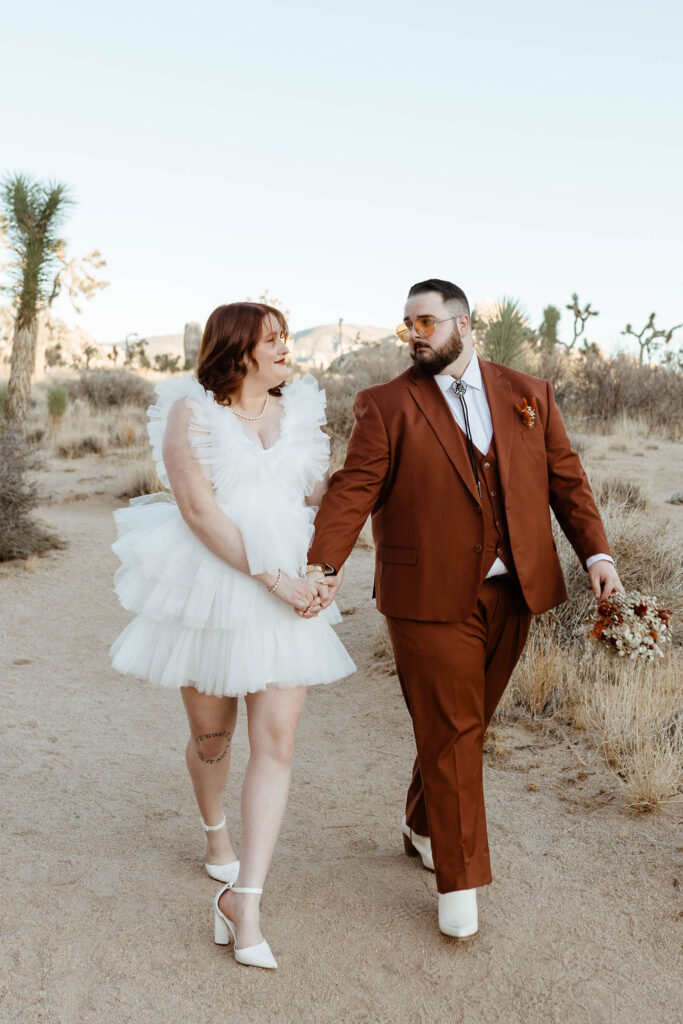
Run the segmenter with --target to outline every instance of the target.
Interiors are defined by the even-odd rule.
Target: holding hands
[[[263,573],[257,577],[275,597],[290,605],[296,613],[305,618],[313,618],[332,603],[343,580],[343,569],[335,576],[326,576],[320,571],[309,571],[305,577],[292,577],[280,570],[276,573]]]
[[[342,568],[337,574],[325,576],[322,572],[310,572],[306,575],[306,579],[315,583],[316,587],[316,596],[302,615],[307,618],[315,617],[318,613],[331,605],[343,581],[344,569]]]

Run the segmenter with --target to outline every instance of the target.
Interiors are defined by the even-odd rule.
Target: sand
[[[106,649],[128,619],[113,597],[112,512],[124,455],[68,463],[52,460],[42,478],[51,496],[41,513],[70,544],[35,563],[0,566],[3,822],[0,838],[4,885],[0,911],[0,1020],[25,1024],[275,1022],[279,1023],[446,1021],[455,1024],[640,1024],[672,1024],[683,1016],[680,992],[680,803],[654,815],[636,816],[622,809],[618,784],[584,733],[569,733],[551,724],[503,729],[502,753],[488,753],[485,774],[494,884],[480,892],[480,934],[470,943],[457,943],[437,931],[435,877],[403,854],[399,825],[413,754],[411,730],[397,681],[373,655],[380,620],[371,601],[372,552],[356,549],[339,602],[346,616],[339,630],[360,668],[350,680],[311,690],[300,729],[290,802],[264,897],[262,923],[281,968],[273,974],[237,966],[230,952],[213,944],[211,902],[217,886],[202,869],[203,839],[183,760],[186,726],[179,696],[111,671]],[[242,706],[226,809],[239,848],[239,791],[247,750]]]

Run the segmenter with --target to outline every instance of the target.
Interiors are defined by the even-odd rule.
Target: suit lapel
[[[502,490],[506,490],[509,477],[509,468],[515,424],[515,412],[511,384],[496,365],[480,359],[480,368],[491,416]]]
[[[480,501],[463,436],[439,387],[432,377],[416,373],[413,369],[408,379],[409,392],[425,417],[442,447],[474,499],[480,505]]]

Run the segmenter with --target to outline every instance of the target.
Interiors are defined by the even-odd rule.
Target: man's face
[[[409,339],[410,354],[413,362],[427,373],[434,375],[439,374],[459,357],[463,350],[463,337],[466,333],[470,318],[465,314],[459,314],[457,305],[448,305],[439,292],[428,292],[408,298],[404,308],[404,323],[411,328]],[[426,317],[435,322],[432,334],[427,337],[425,332],[415,327],[415,322],[421,317]]]

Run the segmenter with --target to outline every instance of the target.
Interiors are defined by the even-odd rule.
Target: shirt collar
[[[472,357],[461,379],[470,387],[480,391],[483,390],[483,386],[479,361],[476,353],[473,353]],[[451,375],[438,374],[434,378],[443,393],[447,392],[453,383],[454,379]]]

